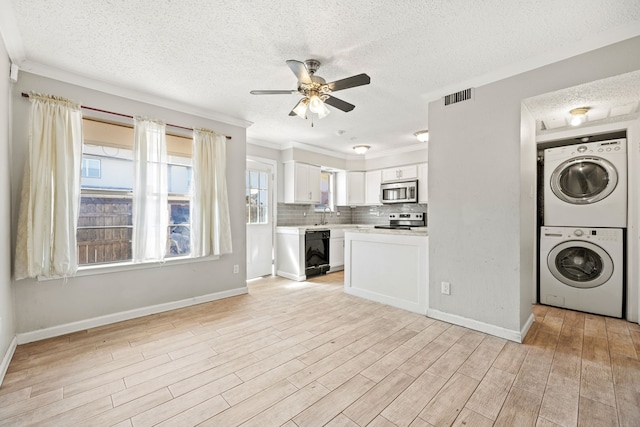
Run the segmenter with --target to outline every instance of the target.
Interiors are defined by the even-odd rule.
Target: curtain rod
[[[124,117],[132,119],[134,118],[133,116],[121,113],[114,112],[106,110],[81,105],[81,108],[93,111]],[[193,128],[177,125],[167,123],[164,125],[172,127],[186,130],[193,131]],[[29,94],[22,91],[21,95],[25,98],[29,98]],[[226,135],[225,136],[227,140],[231,140],[233,137]]]

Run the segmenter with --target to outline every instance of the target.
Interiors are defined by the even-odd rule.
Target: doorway
[[[247,280],[273,274],[274,258],[274,244],[275,210],[274,195],[276,162],[273,160],[248,157],[246,163],[246,234],[247,262]]]

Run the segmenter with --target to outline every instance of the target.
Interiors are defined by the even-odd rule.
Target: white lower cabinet
[[[330,270],[331,272],[345,269],[344,268],[344,230],[340,229],[330,229],[331,236],[329,242],[329,258]]]

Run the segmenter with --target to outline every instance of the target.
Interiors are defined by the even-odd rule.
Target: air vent
[[[473,98],[473,88],[469,88],[452,94],[446,95],[444,98],[444,105],[446,106],[465,101],[469,100]]]

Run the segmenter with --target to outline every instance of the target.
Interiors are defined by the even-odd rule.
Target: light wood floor
[[[624,321],[535,305],[536,321],[522,345],[344,294],[340,272],[302,283],[272,277],[249,283],[250,294],[89,330],[18,347],[0,391],[0,425],[48,425],[187,426],[201,424],[215,426],[417,426],[464,425],[469,426],[640,425],[640,326]]]

